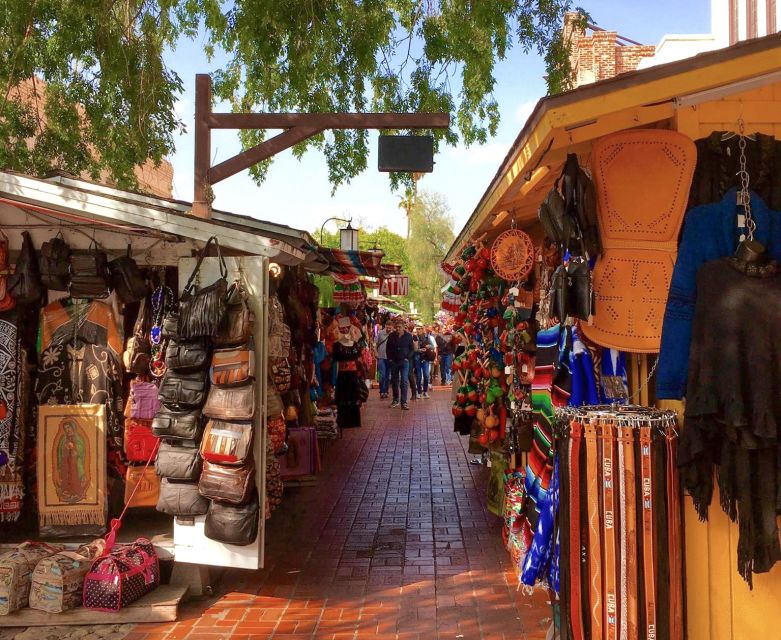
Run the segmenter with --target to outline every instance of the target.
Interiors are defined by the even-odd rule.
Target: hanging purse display
[[[253,380],[255,368],[254,349],[251,347],[221,349],[215,350],[212,356],[210,372],[211,383],[220,386],[235,386],[247,384]]]
[[[206,498],[230,504],[239,505],[246,504],[251,497],[255,487],[255,463],[251,460],[242,466],[225,466],[204,461],[201,475],[198,486],[199,493]]]
[[[214,386],[210,388],[207,400],[202,412],[207,416],[214,419],[233,421],[248,421],[254,418],[256,389],[255,385],[250,384],[240,387],[232,387],[226,388]]]
[[[0,229],[0,312],[11,310],[15,307],[16,303],[8,290],[8,281],[9,265],[8,238]]]
[[[174,443],[162,441],[159,447],[155,464],[155,470],[158,476],[164,477],[174,481],[186,481],[193,482],[198,480],[201,474],[202,462],[195,443],[185,441]]]
[[[160,489],[158,502],[156,507],[157,511],[174,516],[194,516],[207,514],[209,501],[198,493],[198,483],[188,482],[173,482],[164,477],[160,482]]]
[[[7,292],[15,301],[17,305],[35,304],[40,301],[44,293],[31,236],[28,231],[22,231],[23,240],[21,250],[15,264],[14,274],[8,277],[7,284]]]
[[[254,314],[250,309],[247,302],[247,294],[241,282],[237,280],[227,294],[227,309],[224,321],[217,335],[214,339],[214,344],[219,347],[225,347],[245,344],[249,342],[253,333],[255,318]]]
[[[158,503],[160,487],[160,480],[151,466],[147,467],[140,465],[127,467],[125,482],[125,495],[124,500],[127,507],[155,507]]]
[[[158,397],[158,390],[156,385],[150,382],[146,382],[136,379],[131,382],[129,401],[129,410],[126,417],[141,420],[152,420],[160,408],[160,401]]]
[[[163,377],[159,389],[159,401],[170,408],[185,409],[202,407],[207,397],[208,385],[207,371],[184,374],[178,373],[168,370]]]
[[[202,457],[205,461],[227,465],[240,465],[245,463],[252,454],[253,426],[251,422],[229,422],[218,420],[210,420],[207,424],[201,444],[200,451]]]
[[[141,300],[149,294],[149,288],[146,279],[135,261],[131,256],[131,245],[127,244],[127,255],[116,258],[108,263],[111,285],[122,302],[127,304]]]
[[[129,462],[145,462],[149,459],[158,443],[158,439],[153,433],[151,427],[151,422],[129,419],[124,423],[124,451]]]
[[[56,236],[50,240],[43,243],[41,247],[39,263],[42,285],[51,290],[64,291],[68,290],[70,259],[71,250],[60,231]]]
[[[106,253],[99,250],[97,245],[93,239],[86,253],[80,254],[71,253],[70,258],[70,278],[69,293],[71,297],[92,299],[109,297],[108,264]]]
[[[281,393],[285,393],[290,390],[292,374],[287,358],[273,358],[270,363],[270,374],[275,387]]]
[[[154,436],[168,440],[187,440],[198,441],[201,435],[202,425],[201,411],[199,409],[178,411],[163,406],[152,421],[151,431]]]
[[[166,351],[166,364],[168,369],[178,373],[190,373],[200,371],[206,368],[209,362],[209,348],[205,340],[197,340],[190,342],[180,342],[172,340],[168,345]]]
[[[151,345],[149,341],[148,327],[150,319],[149,314],[149,308],[146,298],[143,298],[140,303],[138,314],[133,331],[133,336],[127,339],[123,356],[123,363],[127,372],[139,375],[144,375],[149,373],[149,365],[151,361]]]
[[[257,537],[260,513],[257,492],[253,492],[248,503],[243,506],[236,506],[213,501],[210,505],[205,519],[204,532],[205,536],[215,541],[233,545],[244,546],[252,544]]]
[[[179,304],[179,321],[178,334],[180,340],[189,340],[200,337],[215,337],[223,323],[226,311],[227,281],[227,266],[221,254],[219,243],[216,237],[211,236],[201,251],[197,263],[184,288]],[[221,277],[209,286],[198,289],[196,283],[196,278],[199,272],[201,264],[208,251],[209,245],[213,243],[216,247]]]

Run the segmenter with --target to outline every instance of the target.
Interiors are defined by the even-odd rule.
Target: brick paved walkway
[[[435,391],[430,399],[411,403],[412,411],[390,410],[375,392],[363,415],[363,428],[346,431],[343,439],[329,445],[317,486],[286,491],[284,503],[268,523],[266,569],[258,572],[230,571],[223,577],[214,598],[184,607],[179,623],[164,625],[137,625],[127,640],[218,639],[318,639],[339,640],[368,638],[432,640],[438,638],[543,640],[551,612],[541,591],[531,598],[519,591],[501,542],[500,520],[484,509],[485,469],[468,464],[465,439],[453,434],[449,391]]]

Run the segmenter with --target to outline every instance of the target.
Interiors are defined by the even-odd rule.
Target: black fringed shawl
[[[753,573],[767,572],[781,558],[776,517],[778,510],[778,428],[781,414],[781,275],[755,279],[740,272],[726,258],[706,263],[697,274],[697,297],[690,354],[686,417],[679,453],[682,483],[691,495],[700,518],[706,520],[713,492],[714,466],[717,473],[721,507],[732,520],[739,522],[738,571],[751,587]]]

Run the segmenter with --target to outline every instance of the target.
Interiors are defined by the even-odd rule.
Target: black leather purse
[[[128,245],[126,256],[121,256],[108,263],[111,285],[116,292],[121,301],[126,304],[140,300],[146,297],[150,291],[146,280],[139,268],[136,262],[131,256],[131,245]]]
[[[257,539],[260,513],[257,491],[254,491],[248,503],[242,506],[237,506],[215,502],[211,502],[205,521],[204,532],[207,538],[223,543],[244,546],[252,544]]]
[[[210,362],[210,352],[206,341],[202,340],[198,340],[191,342],[180,342],[172,340],[168,345],[166,352],[166,364],[169,370],[179,373],[190,373],[203,370],[207,367]]]
[[[179,320],[178,335],[180,340],[189,340],[200,337],[216,337],[223,323],[227,310],[226,298],[228,290],[227,277],[227,266],[222,256],[217,238],[213,235],[207,242],[200,253],[198,261],[184,288],[179,304]],[[219,260],[221,277],[217,281],[206,287],[200,289],[196,288],[195,280],[203,260],[207,253],[209,245],[213,242],[217,250],[217,256]]]
[[[208,391],[208,371],[183,374],[168,370],[162,379],[159,390],[159,396],[160,402],[170,408],[174,408],[179,410],[199,408],[205,403]]]
[[[14,274],[7,278],[7,292],[20,306],[37,303],[42,299],[44,291],[40,278],[39,267],[31,237],[28,231],[22,231],[23,242],[20,253],[16,261]]]
[[[197,442],[201,439],[203,428],[203,421],[200,409],[177,411],[163,405],[152,421],[152,433],[157,437],[169,440],[189,440]]]
[[[163,476],[160,484],[159,499],[156,507],[157,511],[174,516],[193,516],[207,514],[209,506],[209,501],[199,494],[197,483],[185,482],[173,482]]]
[[[201,473],[202,463],[198,448],[194,442],[188,441],[173,443],[161,441],[158,450],[155,466],[157,475],[175,481],[198,482]]]
[[[94,240],[85,254],[70,254],[70,281],[69,292],[71,297],[92,299],[109,297],[108,262],[105,252],[99,250]]]
[[[176,310],[168,312],[163,319],[161,327],[161,338],[169,340],[174,340],[178,338],[179,316]]]
[[[63,291],[68,290],[69,274],[69,259],[71,250],[60,231],[56,236],[50,240],[43,243],[41,247],[39,263],[42,283],[48,289]]]
[[[554,271],[551,282],[551,311],[562,322],[569,317],[574,317],[587,321],[594,312],[594,300],[591,274],[588,264],[584,258],[573,258],[567,265],[561,265]]]

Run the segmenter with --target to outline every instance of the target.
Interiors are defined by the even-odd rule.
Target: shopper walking
[[[436,360],[436,344],[433,337],[423,325],[417,327],[416,333],[417,341],[417,349],[415,353],[416,388],[418,397],[423,398],[430,398],[429,392],[430,378],[430,369],[432,361]]]
[[[417,389],[417,376],[416,361],[418,357],[418,341],[414,322],[410,321],[406,328],[412,337],[413,343],[413,352],[410,358],[409,381],[410,394],[413,401],[418,400],[419,396]]]
[[[451,370],[453,357],[453,340],[452,331],[447,327],[443,334],[437,337],[436,341],[440,364],[440,371],[441,381],[443,385],[447,385],[451,384],[452,378]]]
[[[408,403],[409,371],[413,348],[412,335],[405,328],[404,321],[396,323],[394,333],[388,338],[386,354],[390,363],[391,373],[391,382],[393,398],[391,407],[397,407],[401,403],[402,410],[409,410]]]
[[[390,365],[387,356],[387,342],[389,337],[392,332],[391,320],[386,320],[379,332],[376,341],[376,348],[377,368],[379,376],[380,399],[385,399],[389,396],[388,392],[390,384]]]

